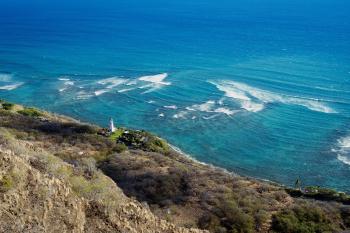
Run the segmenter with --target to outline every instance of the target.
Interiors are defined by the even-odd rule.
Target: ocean
[[[304,185],[321,185],[350,193],[350,2],[341,0],[278,1],[274,0],[218,1],[201,0],[185,1],[135,0],[125,1],[117,0],[87,1],[1,0],[0,5],[0,98],[64,114],[103,126],[108,126],[109,117],[113,117],[117,126],[148,130],[157,134],[199,161],[212,164],[243,175],[266,179],[292,186],[298,177]]]

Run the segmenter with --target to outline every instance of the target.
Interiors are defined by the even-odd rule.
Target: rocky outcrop
[[[44,150],[24,143],[17,140],[15,145],[10,146],[2,140],[0,143],[0,232],[31,232],[35,233],[44,232],[106,232],[137,233],[161,233],[165,232],[174,233],[194,233],[205,232],[200,230],[181,228],[176,226],[166,221],[154,216],[148,208],[140,203],[125,196],[117,186],[111,188],[110,191],[115,193],[114,197],[118,197],[109,201],[117,204],[109,205],[93,198],[89,199],[83,197],[73,190],[72,186],[64,176],[60,177],[52,173],[46,168],[47,164],[40,164],[43,159],[47,155]],[[60,166],[70,167],[71,165],[59,160]]]

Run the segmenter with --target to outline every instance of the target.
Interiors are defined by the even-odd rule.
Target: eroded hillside
[[[144,232],[194,233],[203,231],[182,228],[159,218],[153,215],[147,206],[125,196],[112,180],[96,169],[92,160],[87,159],[85,167],[81,164],[75,165],[65,162],[45,149],[45,145],[33,141],[16,138],[13,130],[1,127],[0,132],[0,232],[105,232],[131,232],[135,233]],[[1,125],[11,123],[4,116],[4,112],[1,112]]]
[[[0,210],[2,232],[22,232],[26,230],[33,232],[202,232],[191,228],[202,228],[216,233],[235,232],[340,232],[350,227],[350,207],[338,201],[318,201],[311,199],[295,198],[289,195],[284,187],[231,174],[220,169],[197,163],[169,148],[164,141],[146,132],[125,130],[119,129],[115,135],[106,136],[103,129],[92,125],[82,124],[73,119],[17,105],[0,108],[1,203]]]

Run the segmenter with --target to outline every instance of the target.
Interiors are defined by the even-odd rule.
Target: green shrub
[[[285,210],[280,212],[273,216],[272,226],[272,230],[275,232],[301,233],[319,233],[334,232],[338,229],[332,224],[332,219],[328,218],[324,211],[318,207],[314,206],[298,206],[291,209]]]
[[[110,139],[114,141],[118,140],[119,137],[124,133],[124,129],[118,128],[120,129],[118,129],[109,136]]]
[[[237,233],[247,233],[254,232],[254,221],[253,217],[246,213],[240,208],[239,208],[234,200],[223,201],[221,208],[222,213],[223,211],[224,217],[222,221],[222,225],[226,226],[230,231],[228,232]]]
[[[2,103],[2,105],[3,109],[8,110],[12,110],[14,106],[14,104],[6,102]]]
[[[132,131],[124,132],[117,138],[117,143],[122,143],[129,147],[133,148],[134,149],[139,149],[147,151],[162,153],[164,154],[169,152],[170,149],[167,143],[162,139],[161,139],[154,135],[145,131]]]
[[[44,115],[41,112],[34,108],[26,108],[17,112],[19,113],[26,116],[35,117],[39,117]]]

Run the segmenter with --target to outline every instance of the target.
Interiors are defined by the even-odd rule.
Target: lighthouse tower
[[[110,118],[110,120],[109,129],[111,133],[115,132],[114,121],[113,123],[113,118]]]

